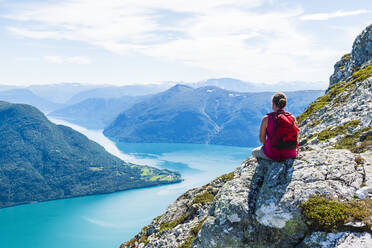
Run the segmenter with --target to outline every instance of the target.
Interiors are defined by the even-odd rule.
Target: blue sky
[[[370,0],[342,1],[296,0],[161,0],[67,0],[63,1],[51,0],[0,0],[0,84],[41,84],[65,82],[76,82],[98,84],[114,84],[151,83],[166,81],[200,81],[208,78],[231,77],[246,81],[272,83],[280,81],[322,81],[327,82],[336,61],[344,54],[350,51],[354,39],[367,25],[372,23],[372,5]]]

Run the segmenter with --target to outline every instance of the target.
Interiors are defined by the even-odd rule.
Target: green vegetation
[[[157,181],[163,182],[166,181],[172,181],[175,179],[168,175],[154,175],[156,176],[152,176],[151,179],[150,177],[148,181],[152,182]]]
[[[311,124],[311,127],[314,127],[318,125],[319,123],[320,125],[321,119],[319,119],[315,121]]]
[[[345,135],[342,140],[339,141],[335,146],[336,149],[347,149],[355,153],[361,153],[368,150],[372,149],[372,129],[371,127],[367,127],[360,130],[354,133],[349,135]]]
[[[141,171],[142,171],[141,176],[145,176],[149,175],[149,168],[142,168]]]
[[[202,204],[207,203],[211,203],[213,201],[214,197],[214,195],[208,191],[205,191],[201,193],[197,195],[196,195],[191,204],[192,205],[200,203]]]
[[[307,228],[307,226],[303,219],[301,215],[297,214],[290,219],[290,220],[286,222],[284,229],[283,227],[283,232],[288,236],[292,236],[296,233],[300,232],[302,230],[306,230]]]
[[[164,222],[160,223],[160,232],[167,230],[172,229],[178,225],[183,223],[188,217],[188,213],[184,213],[183,215],[176,219],[170,222]]]
[[[350,53],[346,53],[348,54],[343,55],[341,59],[346,62],[349,61],[350,57]]]
[[[320,97],[312,103],[309,106],[306,111],[297,117],[298,123],[302,123],[302,122],[316,111],[324,107],[333,101],[336,105],[343,102],[349,97],[350,93],[345,96],[341,96],[341,93],[348,89],[349,90],[354,87],[356,82],[362,81],[372,76],[372,65],[370,65],[353,73],[352,76],[353,79],[347,82],[341,81],[330,86],[327,91],[325,95]]]
[[[357,131],[351,134],[347,134],[348,127],[356,128],[359,124],[361,120],[354,120],[345,124],[334,127],[330,127],[324,130],[319,133],[312,136],[311,138],[317,137],[319,141],[324,141],[339,135],[345,135],[340,141],[335,144],[334,149],[347,149],[354,153],[361,153],[370,149],[372,149],[372,128],[370,127],[364,128]]]
[[[206,216],[198,225],[190,229],[189,235],[185,242],[181,245],[177,247],[179,248],[190,248],[197,235],[201,229],[204,222],[205,222],[206,218]]]
[[[158,223],[160,219],[163,215],[161,215],[157,216],[157,217],[153,219],[153,223],[156,224]]]
[[[369,77],[371,77],[372,75],[372,65],[371,65],[369,66],[368,66],[364,68],[354,72],[352,75],[352,77],[355,78],[351,81],[363,81]]]
[[[298,123],[302,123],[302,122],[316,111],[322,108],[327,105],[333,100],[335,96],[342,92],[340,86],[341,86],[343,81],[335,84],[331,86],[328,90],[328,94],[325,95],[318,98],[313,102],[309,105],[309,106],[305,111],[305,112],[300,115],[299,115],[297,119]]]
[[[344,224],[351,221],[361,221],[369,227],[371,227],[372,207],[372,199],[359,200],[355,200],[342,202],[332,200],[319,196],[315,196],[310,198],[305,202],[299,205],[302,210],[303,214],[309,222],[310,226],[313,231],[332,231],[341,230]]]
[[[341,134],[346,134],[347,131],[349,127],[355,128],[359,125],[360,121],[361,120],[354,120],[342,125],[341,125],[334,127],[330,127],[322,131],[316,135],[320,141],[328,140],[329,139],[337,136]]]
[[[146,234],[147,229],[149,229],[149,228],[148,224],[147,226],[143,227],[141,232],[141,236],[139,242],[140,243],[148,244],[149,243],[148,236]]]
[[[231,173],[228,173],[218,177],[218,179],[220,179],[224,181],[225,182],[227,182],[233,179],[234,177],[234,172],[229,172]]]
[[[156,181],[162,178],[162,176],[160,175],[155,175],[157,176],[153,176],[148,180],[151,181]]]
[[[132,238],[132,239],[124,243],[125,246],[134,247],[135,247],[135,243],[138,242],[137,238]]]
[[[179,174],[166,170],[160,170],[150,167],[147,177],[141,177],[144,167],[125,162],[107,152],[104,148],[80,133],[66,126],[53,124],[37,109],[29,105],[0,102],[0,193],[0,208],[21,204],[63,198],[86,195],[108,193],[126,189],[150,186],[180,181]],[[170,180],[158,180],[154,181],[146,180],[153,177],[166,178]]]

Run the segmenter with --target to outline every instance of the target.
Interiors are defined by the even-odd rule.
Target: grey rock
[[[340,81],[344,81],[353,74],[353,69],[359,67],[372,59],[372,23],[356,38],[353,44],[351,54],[345,55],[341,58],[341,60],[336,63],[334,67],[334,72],[330,78],[330,86]]]
[[[364,199],[368,197],[369,197],[370,194],[372,194],[372,187],[364,187],[356,191],[355,195],[360,199]]]
[[[198,247],[206,248],[213,247],[255,247],[259,246],[268,247],[293,247],[304,238],[308,229],[297,205],[307,200],[311,196],[318,194],[326,195],[332,198],[347,199],[352,199],[356,191],[363,181],[363,168],[355,168],[354,157],[350,151],[342,150],[320,150],[303,152],[297,160],[288,160],[282,163],[260,160],[258,164],[251,160],[247,160],[242,166],[242,173],[233,180],[225,184],[216,197],[209,212],[207,220],[202,227],[200,235],[194,243]],[[227,221],[231,215],[235,215],[242,220],[238,223]]]
[[[314,233],[306,237],[303,241],[298,247],[301,248],[331,248],[329,247],[336,248],[368,248],[372,247],[372,235],[369,233],[358,233],[342,232],[334,233],[314,232]]]

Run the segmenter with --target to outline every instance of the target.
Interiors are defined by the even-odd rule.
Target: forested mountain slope
[[[262,116],[271,111],[271,97],[274,92],[248,93],[234,92],[211,86],[194,89],[185,85],[177,85],[166,91],[155,95],[141,102],[122,112],[111,125],[104,130],[105,135],[124,142],[175,143],[188,143],[213,144],[239,146],[258,146],[257,134]],[[321,95],[323,91],[296,91],[287,93],[289,101],[287,109],[296,115],[302,113],[306,106],[317,97]]]
[[[149,167],[140,166],[125,162],[107,152],[104,148],[80,133],[66,126],[53,124],[36,108],[28,105],[0,102],[0,207],[6,207],[25,203],[29,203],[54,199],[94,194],[106,193],[133,188],[176,182],[180,181],[179,174],[165,170],[160,170]]]

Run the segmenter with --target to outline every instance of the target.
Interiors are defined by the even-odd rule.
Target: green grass
[[[306,111],[297,117],[298,123],[301,123],[310,116],[316,111],[324,107],[333,101],[335,104],[339,104],[345,101],[351,93],[345,96],[340,96],[346,89],[350,90],[354,87],[356,82],[363,81],[368,78],[372,76],[372,65],[356,71],[352,74],[352,80],[347,82],[343,81],[338,82],[330,86],[327,91],[328,93],[318,98],[312,103],[309,106]]]
[[[190,248],[197,235],[201,229],[204,222],[205,222],[206,218],[206,216],[198,225],[190,229],[189,235],[185,242],[183,243],[179,246],[176,248]]]
[[[305,112],[298,116],[297,121],[298,119],[298,123],[302,123],[302,122],[316,111],[324,107],[330,103],[334,98],[336,96],[345,90],[344,89],[342,85],[343,85],[344,81],[342,81],[333,85],[328,89],[328,93],[318,98],[313,102],[309,105],[309,106],[305,111]]]
[[[356,200],[341,202],[333,200],[328,199],[324,197],[319,196],[315,196],[310,198],[305,202],[299,205],[302,210],[303,215],[305,216],[309,223],[312,230],[315,231],[319,230],[322,231],[336,231],[341,229],[345,223],[352,221],[361,221],[370,227],[371,226],[372,208],[372,199]]]
[[[319,120],[314,121],[311,126],[312,127],[314,127],[317,126],[319,123],[320,125],[321,119],[317,119]]]
[[[149,172],[149,168],[141,168],[142,174],[141,172],[141,176],[146,176],[150,174]]]
[[[372,76],[372,65],[368,66],[364,68],[354,72],[352,75],[352,77],[355,78],[351,81],[363,81],[368,78]]]
[[[343,55],[341,59],[346,62],[350,59],[350,53],[346,53],[348,54]]]
[[[172,229],[178,225],[183,223],[187,218],[188,217],[188,213],[184,213],[183,215],[176,219],[170,222],[164,222],[160,223],[160,232],[167,230]]]
[[[208,191],[205,191],[201,193],[197,195],[196,195],[191,204],[192,205],[200,203],[202,204],[207,203],[211,203],[213,201],[214,197],[214,195]]]
[[[230,173],[225,174],[217,178],[223,180],[225,182],[232,180],[234,177],[234,172],[230,172]]]
[[[350,135],[347,135],[334,146],[334,148],[339,149],[347,149],[355,153],[361,153],[368,150],[372,149],[372,129],[371,127],[367,127],[360,130]],[[364,136],[362,139],[362,135]]]
[[[156,176],[152,176],[149,180],[150,181],[154,181],[159,180],[163,177],[160,175],[154,175]]]
[[[331,127],[326,129],[322,131],[315,136],[317,136],[319,141],[324,141],[337,136],[341,134],[346,134],[347,131],[349,127],[351,127],[355,128],[359,125],[360,121],[361,120],[354,120],[342,125],[340,125],[335,127]]]
[[[155,181],[172,181],[173,179],[173,178],[167,175],[155,175],[150,178],[148,180],[152,182]]]

